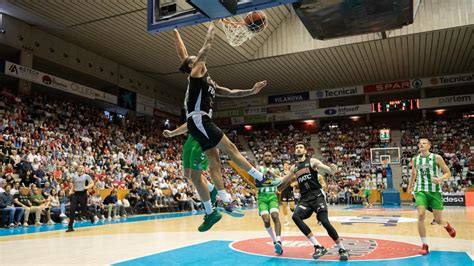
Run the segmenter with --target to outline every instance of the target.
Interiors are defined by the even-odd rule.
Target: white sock
[[[277,241],[275,235],[271,226],[269,228],[265,228],[268,233],[272,239],[273,242],[276,242]]]
[[[210,200],[206,201],[203,202],[203,203],[206,215],[207,214],[211,214],[213,211],[212,204]]]
[[[248,174],[252,176],[255,179],[259,181],[261,181],[263,178],[263,174],[257,170],[253,167],[248,171]]]
[[[225,191],[227,190],[218,190],[218,194],[223,202],[228,203],[232,202],[231,201],[231,198],[229,194]]]
[[[312,237],[309,237],[309,239],[314,246],[322,246],[316,239],[314,236],[310,236]]]
[[[210,191],[214,190],[214,185],[212,183],[208,182],[207,183],[209,192],[212,192]]]
[[[339,249],[345,249],[345,248],[341,240],[340,239],[338,243],[336,243]]]
[[[427,242],[426,237],[421,237],[421,240],[423,244],[427,244]]]
[[[276,242],[281,242],[281,236],[276,236]]]

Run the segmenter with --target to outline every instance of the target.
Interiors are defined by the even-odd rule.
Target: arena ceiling
[[[243,88],[249,87],[256,81],[265,79],[269,81],[268,93],[275,94],[380,82],[412,78],[474,71],[473,52],[474,37],[473,10],[466,10],[466,17],[462,14],[445,22],[438,5],[456,2],[460,10],[465,9],[462,4],[469,5],[469,0],[442,1],[424,0],[415,24],[396,31],[388,32],[388,38],[383,39],[380,33],[325,41],[308,40],[309,35],[300,24],[290,7],[280,6],[265,10],[270,22],[270,27],[261,34],[238,48],[230,47],[220,29],[208,61],[212,75],[217,82],[228,87]],[[0,0],[14,9],[17,17],[48,32],[134,69],[183,91],[187,81],[177,71],[179,63],[176,55],[172,34],[168,32],[153,35],[146,32],[146,0],[112,0],[62,1]],[[196,25],[180,30],[190,53],[197,53],[202,44],[207,29],[206,25]],[[436,20],[438,25],[428,23]]]

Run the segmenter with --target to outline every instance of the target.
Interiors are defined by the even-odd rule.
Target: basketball
[[[250,12],[245,18],[244,21],[246,24],[249,30],[255,33],[258,33],[264,30],[267,26],[267,22],[265,13],[261,11]]]

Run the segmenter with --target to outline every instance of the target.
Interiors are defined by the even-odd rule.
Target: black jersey
[[[186,107],[188,115],[199,113],[206,113],[212,115],[213,100],[215,97],[216,84],[207,74],[200,78],[192,78],[190,75],[186,96]]]
[[[312,159],[308,157],[302,162],[297,162],[296,165],[296,169],[295,176],[298,183],[301,195],[304,195],[309,192],[312,191],[316,190],[320,190],[322,187],[318,179],[318,173],[317,171],[312,169],[310,165],[310,159]]]

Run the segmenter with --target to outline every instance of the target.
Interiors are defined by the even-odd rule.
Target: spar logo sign
[[[363,261],[368,260],[389,259],[393,260],[418,256],[419,247],[415,245],[407,243],[382,239],[375,239],[351,237],[341,237],[342,242],[350,251],[350,260]],[[305,236],[282,236],[282,242],[284,253],[278,258],[289,258],[313,260],[311,256],[314,251],[314,247]],[[236,251],[250,254],[275,257],[273,242],[268,238],[258,238],[233,242],[229,246]],[[338,249],[333,240],[327,236],[316,236],[317,240],[328,250],[327,254],[319,259],[325,261],[339,261]]]
[[[406,81],[393,82],[380,84],[364,85],[364,92],[367,93],[377,92],[388,91],[406,89],[410,89],[411,87],[411,82],[408,80],[404,80]]]

